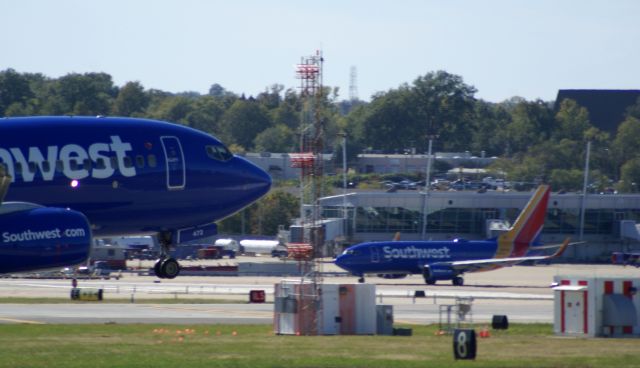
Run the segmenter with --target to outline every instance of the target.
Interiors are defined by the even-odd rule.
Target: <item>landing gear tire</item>
[[[461,276],[457,276],[452,279],[452,284],[455,286],[463,286],[464,284],[464,280]]]
[[[422,274],[426,284],[429,285],[435,285],[436,283],[436,279],[432,277],[430,270],[427,266],[423,271],[423,273]]]
[[[157,277],[161,278],[172,279],[178,276],[180,272],[180,268],[179,264],[176,260],[172,258],[162,259],[157,260],[154,266],[154,271]]]
[[[358,279],[358,283],[363,283],[365,282],[365,278],[363,277],[361,277]]]
[[[156,260],[155,264],[154,265],[154,272],[156,276],[160,278],[164,278],[164,277],[161,270],[161,265],[164,260],[163,258]]]
[[[161,271],[165,277],[165,278],[170,279],[177,277],[180,272],[180,266],[178,262],[174,259],[173,258],[169,258],[165,260],[164,260],[161,265]]]

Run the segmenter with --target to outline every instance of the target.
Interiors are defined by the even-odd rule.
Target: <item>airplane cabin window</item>
[[[157,166],[157,162],[156,157],[154,154],[149,154],[147,157],[148,166],[153,168]]]
[[[22,173],[22,164],[18,162],[16,162],[14,166],[15,171],[16,175],[17,175]]]
[[[136,164],[137,168],[143,168],[145,164],[144,161],[144,157],[141,155],[137,155],[136,158]]]
[[[96,169],[97,169],[101,170],[106,168],[106,164],[104,159],[102,158],[98,158],[96,161]]]
[[[51,167],[49,161],[43,161],[42,164],[42,171],[46,172],[50,172],[51,171]]]
[[[62,160],[57,160],[56,163],[56,171],[59,172],[63,172],[64,168],[64,166]]]
[[[111,158],[110,156],[111,166],[113,168],[118,168],[118,158],[116,156],[112,156]]]
[[[88,171],[91,170],[91,166],[92,162],[90,159],[85,159],[83,162],[83,168]]]
[[[28,168],[30,173],[35,173],[37,169],[37,166],[35,162],[29,162],[28,164]]]
[[[133,167],[133,163],[131,157],[127,156],[125,156],[123,162],[124,160],[124,165],[126,168],[130,168]]]

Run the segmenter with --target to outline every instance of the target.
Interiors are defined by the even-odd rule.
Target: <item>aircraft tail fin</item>
[[[509,231],[500,235],[497,240],[498,242],[498,249],[496,254],[496,258],[521,257],[525,255],[532,244],[540,233],[544,224],[550,193],[550,187],[547,185],[540,185],[522,211]]]

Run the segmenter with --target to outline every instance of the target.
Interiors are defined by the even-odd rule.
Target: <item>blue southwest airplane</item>
[[[272,183],[269,175],[243,158],[234,155],[217,139],[205,133],[183,126],[155,120],[100,117],[33,117],[0,119],[0,273],[19,272],[68,266],[84,262],[89,255],[92,237],[134,234],[157,234],[161,248],[161,256],[154,268],[156,275],[162,278],[175,278],[181,270],[178,262],[168,256],[170,247],[179,243],[215,235],[217,231],[215,222],[247,206],[268,192]]]
[[[364,282],[364,274],[376,274],[391,277],[402,277],[408,274],[422,274],[427,284],[432,285],[441,280],[451,280],[454,285],[461,286],[464,282],[462,274],[466,272],[487,271],[528,261],[539,261],[559,256],[569,244],[569,238],[560,245],[539,245],[538,238],[544,223],[551,188],[545,184],[538,188],[509,231],[487,240],[471,241],[460,239],[449,241],[398,241],[361,243],[348,248],[335,260],[335,264],[360,278],[359,282]],[[539,255],[541,249],[560,247],[555,253],[547,256]]]

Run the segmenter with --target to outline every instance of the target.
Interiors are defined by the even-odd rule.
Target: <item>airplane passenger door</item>
[[[184,189],[186,182],[186,170],[183,151],[179,140],[177,137],[169,136],[162,136],[161,141],[165,156],[167,180],[167,190],[180,190]]]
[[[374,263],[379,263],[380,261],[380,255],[379,250],[376,246],[370,248],[371,250],[371,262]]]

